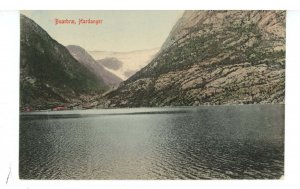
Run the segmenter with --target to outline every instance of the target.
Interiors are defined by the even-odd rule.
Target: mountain
[[[98,51],[91,51],[89,52],[95,60],[107,70],[113,73],[124,80],[128,79],[129,77],[133,75],[142,68],[146,66],[154,57],[155,55],[159,50],[157,47],[153,49],[140,50],[134,51],[124,52],[120,52]]]
[[[162,47],[153,60],[146,66],[120,85],[118,89],[106,94],[103,105],[110,107],[133,107],[156,106],[177,106],[235,104],[278,103],[284,103],[285,83],[285,11],[186,11],[173,28]]]
[[[118,70],[122,68],[123,64],[123,62],[122,62],[116,58],[112,57],[107,57],[109,58],[105,58],[97,61],[98,64],[102,65],[108,69],[114,70]]]
[[[88,95],[102,93],[108,89],[108,87],[100,77],[98,77],[75,59],[64,46],[60,44],[49,36],[48,33],[32,20],[21,14],[20,19],[21,26],[20,47],[20,110],[31,109],[36,110],[53,108],[57,106],[68,106],[72,104],[77,104],[88,99]]]
[[[96,74],[99,79],[103,79],[104,83],[111,87],[116,87],[120,84],[119,83],[123,81],[122,79],[110,72],[105,69],[102,65],[97,63],[89,53],[84,49],[82,47],[73,45],[70,45],[66,47],[69,51],[74,57],[76,59],[81,63],[88,69],[95,74]]]

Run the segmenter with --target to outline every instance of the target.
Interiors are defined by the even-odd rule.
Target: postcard
[[[284,175],[284,146],[286,31],[286,11],[272,10],[136,10],[50,11],[26,10],[20,12],[20,97],[19,154],[19,178],[39,180],[178,180],[225,179],[281,179]]]

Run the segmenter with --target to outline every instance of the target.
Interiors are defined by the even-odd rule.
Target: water
[[[284,161],[284,105],[244,105],[242,106],[217,106],[190,108],[147,108],[104,110],[96,110],[28,113],[20,114],[20,179],[27,179],[278,179],[283,175]]]

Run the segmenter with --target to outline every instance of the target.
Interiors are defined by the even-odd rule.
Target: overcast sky
[[[104,51],[114,51],[123,52],[136,50],[149,49],[160,47],[167,37],[172,28],[176,22],[182,15],[183,11],[21,11],[21,13],[32,19],[50,34],[55,40],[64,45],[79,45],[89,51],[95,50]],[[86,19],[99,19],[104,20],[102,24],[97,26],[93,24],[85,25],[55,25],[54,19],[72,19],[77,20],[81,18]]]

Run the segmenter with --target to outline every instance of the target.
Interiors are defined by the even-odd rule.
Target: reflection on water
[[[20,178],[25,179],[253,179],[257,178],[270,179],[280,178],[283,174],[284,150],[284,105],[249,105],[245,106],[218,106],[190,108],[148,108],[76,111],[22,114],[20,118]]]

